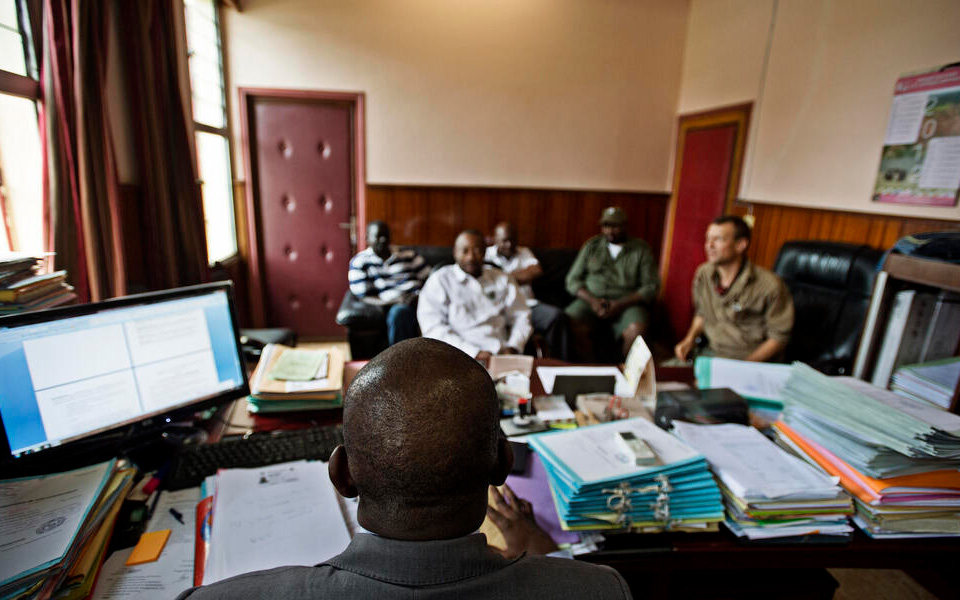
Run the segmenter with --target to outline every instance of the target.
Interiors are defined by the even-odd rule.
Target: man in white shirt
[[[569,361],[569,340],[567,323],[564,312],[558,307],[538,301],[534,296],[531,283],[543,274],[539,261],[529,248],[518,246],[516,233],[512,223],[502,222],[496,225],[494,233],[494,245],[486,247],[485,262],[494,265],[515,278],[526,298],[527,305],[531,307],[531,317],[534,331],[542,335],[546,344],[548,356]]]
[[[417,316],[423,336],[445,341],[485,364],[492,355],[520,353],[532,333],[530,310],[514,278],[500,270],[483,264],[484,242],[482,234],[475,230],[466,230],[456,238],[454,249],[455,264],[440,268],[429,277],[420,293]]]

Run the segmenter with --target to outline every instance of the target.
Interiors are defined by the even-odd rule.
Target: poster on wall
[[[878,173],[874,189],[873,200],[879,202],[939,206],[956,206],[960,187],[960,66],[952,66],[932,72],[901,77],[896,83],[894,96]]]

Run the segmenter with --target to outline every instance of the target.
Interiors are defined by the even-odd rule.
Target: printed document
[[[676,433],[694,448],[704,454],[713,470],[736,496],[746,499],[768,499],[793,497],[810,499],[835,498],[839,494],[838,479],[826,476],[801,460],[786,453],[753,427],[735,424],[698,425],[675,420],[673,424]]]
[[[90,511],[113,472],[115,460],[59,474],[3,482],[0,486],[0,583],[56,564],[67,552]]]
[[[243,573],[288,565],[314,565],[343,552],[351,539],[341,510],[337,493],[329,479],[326,463],[299,461],[257,468],[224,470],[218,474],[210,548],[203,583],[207,584]]]

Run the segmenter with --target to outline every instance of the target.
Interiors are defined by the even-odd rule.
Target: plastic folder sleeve
[[[782,421],[778,421],[774,426],[795,443],[823,468],[832,475],[839,477],[843,486],[849,491],[853,493],[862,501],[870,503],[880,499],[880,495],[875,491],[867,486],[863,476],[844,462],[825,449],[806,439],[787,425]]]
[[[862,483],[878,494],[882,494],[885,490],[893,488],[931,488],[960,489],[960,470],[952,469],[944,469],[922,473],[912,474],[883,479],[873,478],[857,472],[851,467],[831,453],[821,447],[816,447],[829,457],[841,463],[849,469],[856,472]],[[781,430],[799,444],[801,439],[809,444],[814,444],[808,441],[781,421],[777,423],[778,428],[782,423]]]

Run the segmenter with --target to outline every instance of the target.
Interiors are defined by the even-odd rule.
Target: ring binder
[[[663,529],[669,529],[671,525],[670,519],[669,494],[674,490],[667,474],[660,474],[654,477],[655,484],[634,488],[627,482],[621,482],[616,488],[603,488],[601,493],[608,494],[606,502],[607,508],[616,514],[616,523],[627,529],[632,523],[629,513],[633,506],[630,494],[641,494],[653,492],[657,493],[656,501],[649,503],[649,507],[654,510],[654,520],[664,522]]]

